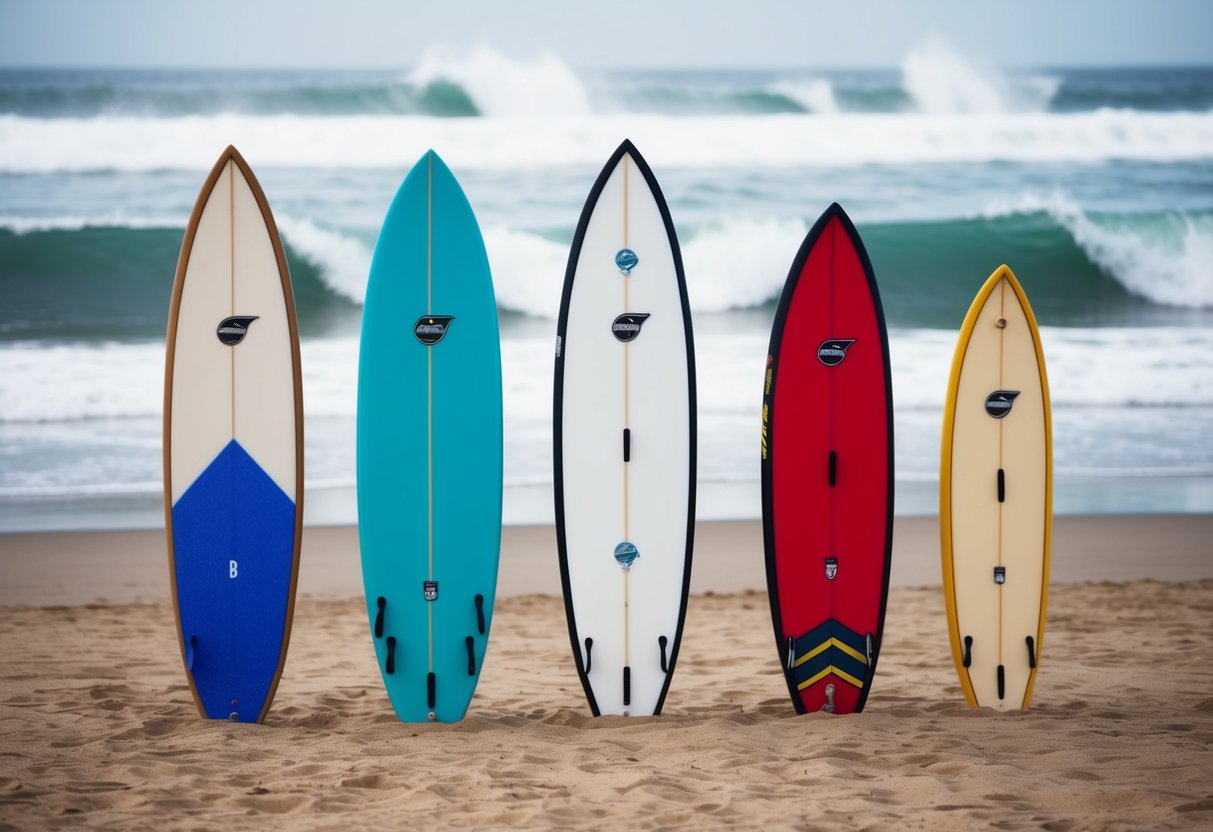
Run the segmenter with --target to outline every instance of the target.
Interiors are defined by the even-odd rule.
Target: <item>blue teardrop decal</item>
[[[615,264],[623,275],[629,276],[638,263],[638,257],[634,251],[629,248],[622,248],[615,256]]]
[[[635,545],[627,541],[623,541],[615,547],[614,554],[615,559],[620,565],[624,572],[629,572],[633,564],[637,559],[639,555],[638,551]]]

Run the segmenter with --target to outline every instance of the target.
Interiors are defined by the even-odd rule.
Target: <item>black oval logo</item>
[[[998,419],[1004,418],[1011,410],[1015,399],[1020,393],[1020,391],[998,390],[989,395],[985,401],[985,410],[992,417]]]
[[[248,328],[252,321],[256,320],[259,316],[234,316],[223,319],[219,324],[216,331],[218,339],[224,344],[232,346],[241,342],[248,332]]]
[[[612,333],[620,342],[629,342],[635,339],[640,333],[642,325],[650,317],[650,313],[627,313],[617,317],[612,324]]]
[[[856,339],[828,339],[819,345],[817,355],[819,362],[826,366],[836,366],[844,360],[850,347],[855,343]]]
[[[449,327],[450,322],[454,320],[454,316],[428,315],[418,319],[414,328],[415,337],[423,344],[430,346],[435,345],[443,339]]]

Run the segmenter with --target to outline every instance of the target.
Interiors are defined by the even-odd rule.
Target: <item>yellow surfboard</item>
[[[1051,416],[1045,364],[1038,328],[1027,297],[1011,270],[1003,264],[990,276],[976,296],[964,320],[952,366],[944,412],[940,480],[940,512],[943,579],[952,654],[968,704],[1007,710],[1028,708],[1042,649],[1048,585],[1052,512]]]

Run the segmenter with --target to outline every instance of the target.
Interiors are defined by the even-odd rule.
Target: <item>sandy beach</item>
[[[948,654],[933,518],[901,518],[884,648],[867,711],[855,716],[794,715],[776,664],[755,523],[700,524],[695,582],[678,669],[662,717],[637,719],[590,717],[572,667],[549,528],[506,529],[501,590],[487,663],[467,720],[457,725],[401,725],[392,715],[373,658],[358,590],[356,534],[349,528],[309,528],[291,651],[273,708],[262,727],[199,720],[185,685],[168,603],[161,532],[0,535],[0,828],[313,828],[740,828],[1065,829],[1204,828],[1213,820],[1213,556],[1213,516],[1059,517],[1047,638],[1032,711],[1005,716],[965,706]]]

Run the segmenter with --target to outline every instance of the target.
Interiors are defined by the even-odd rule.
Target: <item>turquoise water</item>
[[[451,164],[479,217],[493,270],[504,342],[507,522],[550,521],[551,354],[559,292],[573,226],[600,164],[624,136],[634,140],[661,179],[683,248],[698,349],[702,516],[757,517],[756,412],[769,323],[787,268],[808,226],[835,199],[855,220],[871,254],[892,331],[899,513],[933,512],[940,413],[955,334],[973,294],[998,263],[1008,262],[1025,285],[1040,320],[1054,397],[1058,511],[1213,511],[1213,70],[1209,69],[1046,69],[992,74],[930,50],[908,56],[901,69],[866,72],[579,72],[561,64],[433,54],[401,72],[1,71],[0,96],[0,530],[158,524],[163,332],[174,267],[186,219],[207,170],[227,142],[236,143],[258,174],[283,233],[295,286],[304,349],[309,523],[353,521],[353,415],[358,328],[371,248],[395,187],[414,160],[431,145]]]

